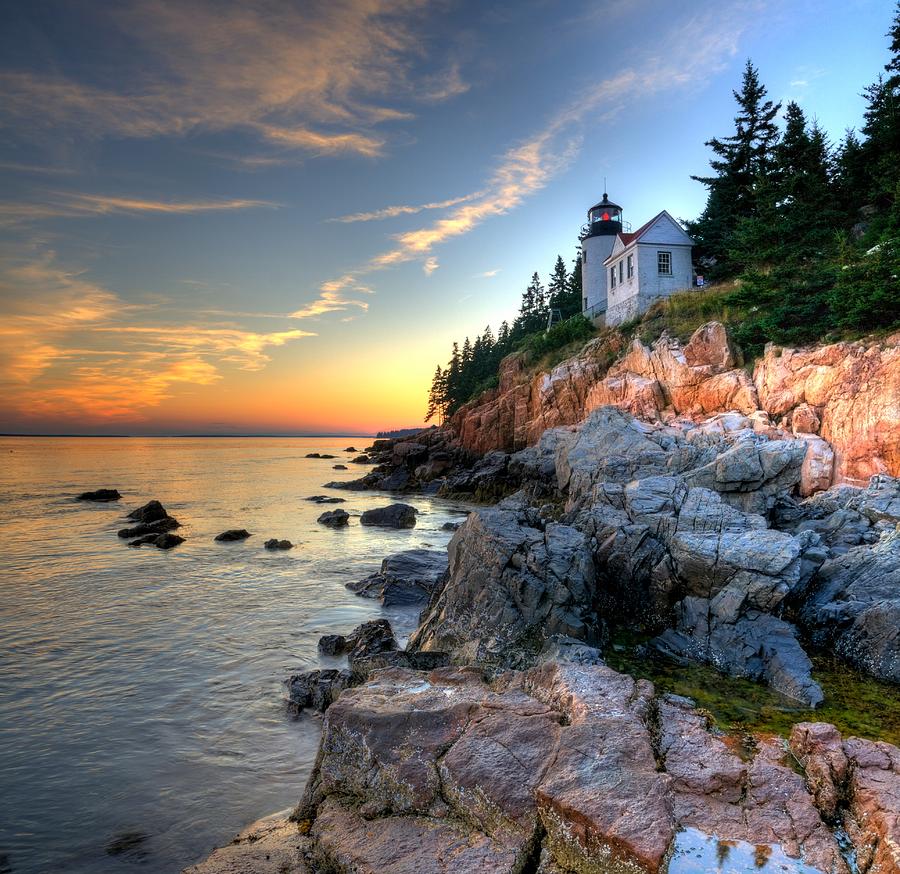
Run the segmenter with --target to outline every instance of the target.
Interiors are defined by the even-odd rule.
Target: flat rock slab
[[[286,812],[259,820],[245,830],[229,844],[216,850],[203,862],[185,869],[183,874],[313,874],[312,869],[306,865],[305,856],[308,840],[301,832],[296,823],[289,821]]]
[[[420,816],[399,816],[373,821],[362,818],[358,813],[334,800],[329,800],[322,806],[313,828],[313,835],[331,870],[361,874],[446,874],[453,872],[477,874],[515,874],[520,871],[527,849],[522,841],[494,839],[449,822]]]

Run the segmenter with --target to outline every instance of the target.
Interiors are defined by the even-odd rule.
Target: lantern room
[[[582,229],[581,239],[594,236],[613,236],[623,231],[622,208],[608,199],[608,194],[604,192],[603,199],[588,210],[588,222]]]

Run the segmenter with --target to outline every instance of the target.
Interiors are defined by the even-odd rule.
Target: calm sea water
[[[451,536],[440,527],[463,512],[458,505],[417,497],[409,499],[421,512],[416,529],[396,531],[362,528],[354,518],[348,530],[328,530],[314,521],[325,508],[302,500],[331,480],[358,476],[365,470],[332,471],[332,465],[346,460],[345,446],[366,444],[359,438],[272,439],[0,438],[0,872],[173,872],[198,859],[258,817],[294,804],[300,795],[315,754],[320,727],[317,717],[292,718],[285,707],[283,679],[294,670],[319,666],[316,643],[322,633],[349,631],[358,623],[384,614],[378,604],[349,594],[343,584],[377,569],[385,553],[420,546],[444,547]],[[131,550],[116,535],[126,511],[156,497],[182,522],[186,543],[167,553],[150,546]],[[386,494],[337,492],[351,514],[391,502]],[[100,487],[118,487],[124,499],[107,505],[75,502],[76,493]],[[246,527],[254,535],[243,543],[215,544],[214,535],[231,527]],[[297,546],[287,553],[268,553],[262,546],[268,537],[289,538]],[[403,633],[412,630],[414,615],[388,616]],[[333,461],[304,458],[311,450],[341,456]]]

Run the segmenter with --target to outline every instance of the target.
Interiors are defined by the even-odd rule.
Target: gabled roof
[[[680,225],[666,210],[662,210],[634,232],[622,232],[617,235],[617,239],[622,245],[614,245],[613,250],[604,263],[621,254],[621,252],[639,242],[644,235],[664,216],[668,218],[676,228],[682,232],[689,243],[685,243],[685,245],[693,245],[693,242],[683,230]]]

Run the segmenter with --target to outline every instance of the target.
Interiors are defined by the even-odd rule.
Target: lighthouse
[[[603,264],[611,253],[618,235],[623,232],[622,207],[609,200],[608,195],[605,191],[602,200],[587,211],[588,222],[582,227],[581,236],[583,291],[582,311],[586,317],[593,319],[605,314],[608,302],[607,272]]]

